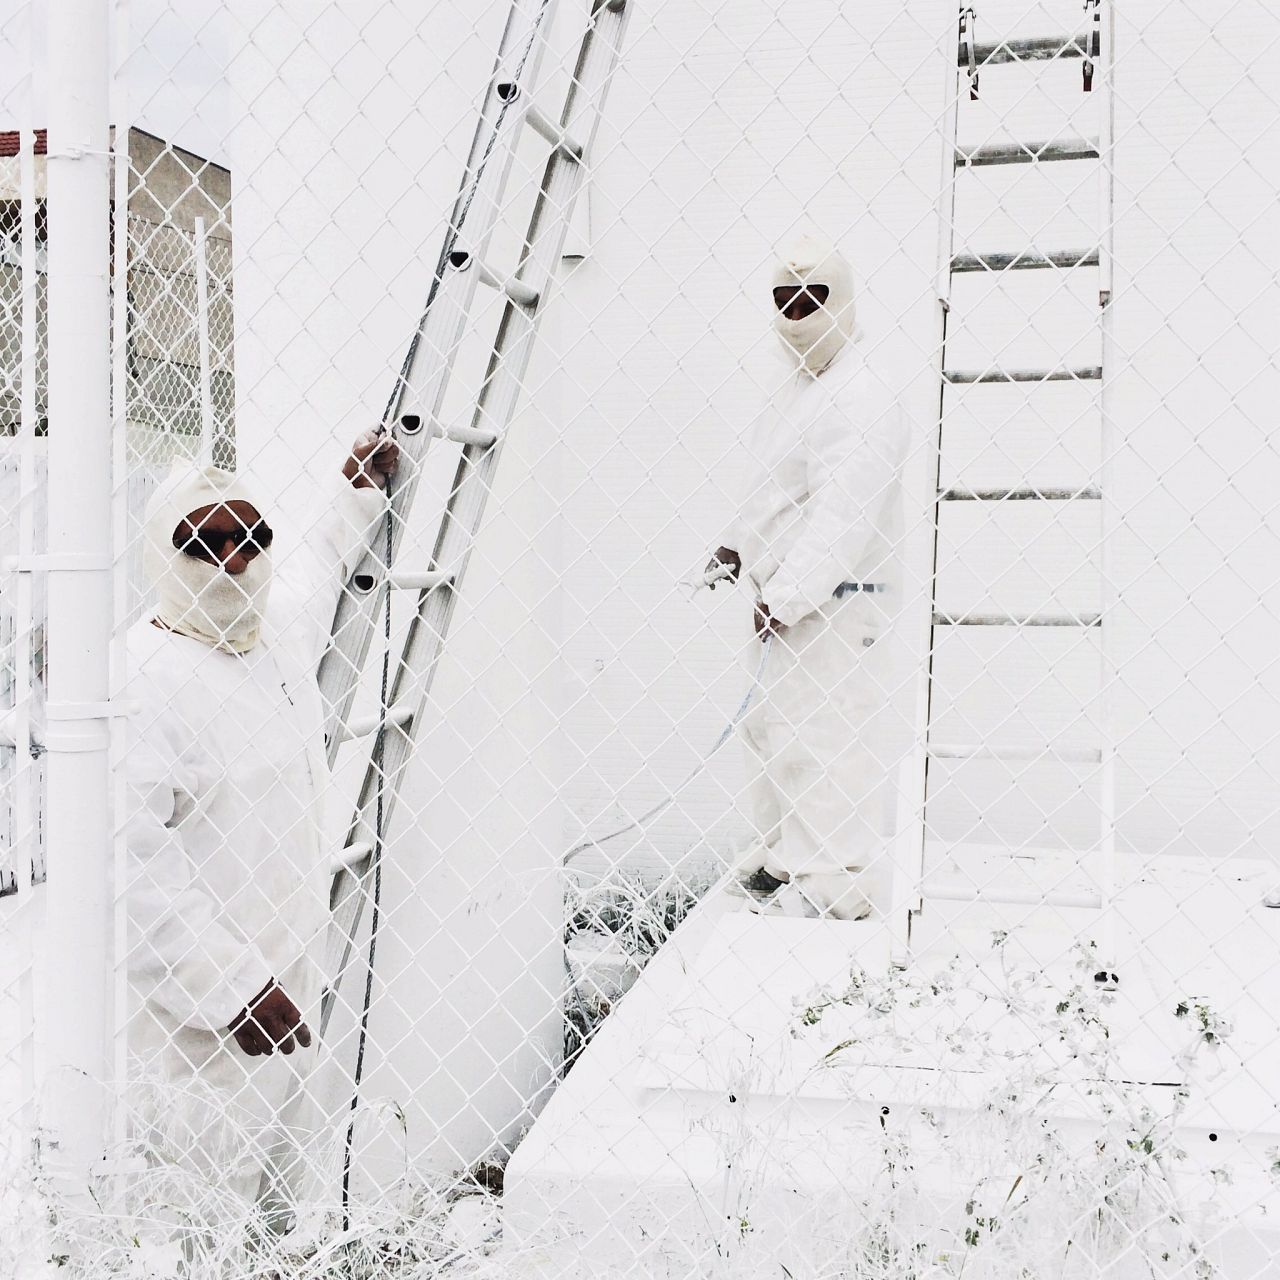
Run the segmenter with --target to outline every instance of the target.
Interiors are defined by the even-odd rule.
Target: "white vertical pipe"
[[[45,943],[47,1076],[42,1147],[49,1187],[68,1212],[91,1211],[90,1178],[101,1169],[106,1124],[104,1084],[110,1073],[108,1012],[111,983],[112,839],[108,738],[109,654],[112,624],[109,235],[109,0],[62,0],[49,7],[48,285],[49,385],[48,551],[53,558],[48,591],[48,880]]]
[[[27,558],[35,552],[35,446],[38,364],[38,288],[36,258],[36,232],[35,137],[28,91],[23,100],[23,120],[19,135],[19,168],[21,271],[17,543],[18,556]],[[23,928],[31,930],[33,876],[37,839],[36,771],[31,754],[32,663],[34,628],[34,604],[31,574],[22,571],[14,576],[14,672],[13,691],[14,739],[14,783],[11,810],[13,817],[12,858]],[[35,1038],[34,975],[30,957],[19,977],[23,1102],[30,1123],[35,1095]]]
[[[128,22],[130,0],[115,0],[114,28],[115,58],[112,69],[111,100],[114,225],[112,273],[112,309],[111,388],[113,479],[112,504],[113,548],[123,557],[129,545],[130,495],[127,451],[129,322],[128,281],[132,245],[128,212],[131,175],[129,113],[124,65],[129,53]],[[114,957],[113,1079],[120,1085],[127,1079],[127,921],[123,902],[117,898],[113,911]],[[127,804],[123,762],[128,745],[128,723],[115,717],[111,722],[112,798],[116,815],[113,862],[116,893],[125,892],[127,848],[123,825]],[[115,573],[113,587],[116,631],[113,637],[109,677],[112,698],[124,691],[128,678],[125,629],[131,620],[129,575],[121,569]],[[113,1138],[120,1144],[127,1136],[127,1117],[123,1106],[116,1106]]]
[[[215,434],[212,409],[207,242],[205,222],[202,216],[194,218],[194,249],[196,292],[196,315],[198,352],[201,454],[202,464],[207,465],[214,461],[214,444]]]

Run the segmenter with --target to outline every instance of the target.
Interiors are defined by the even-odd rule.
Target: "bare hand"
[[[757,637],[763,642],[771,636],[780,636],[786,630],[785,626],[777,621],[771,614],[768,605],[762,602],[758,602],[755,607],[753,622]]]
[[[229,1029],[241,1049],[249,1056],[271,1055],[278,1049],[286,1055],[292,1054],[297,1046],[310,1047],[312,1040],[311,1032],[304,1022],[300,1011],[284,991],[273,979],[232,1022]]]
[[[738,552],[732,549],[722,546],[715,553],[713,557],[708,563],[704,572],[708,576],[724,568],[728,568],[731,572],[726,576],[710,581],[709,585],[713,591],[720,581],[727,581],[731,584],[736,583],[741,571],[741,558]]]
[[[356,489],[373,488],[385,489],[389,478],[396,472],[400,452],[398,444],[390,436],[372,431],[366,431],[356,438],[342,472]]]

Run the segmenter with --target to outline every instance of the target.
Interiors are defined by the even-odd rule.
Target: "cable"
[[[341,1196],[343,1233],[350,1231],[350,1187],[356,1115],[363,1076],[373,992],[376,951],[381,913],[385,770],[384,763],[388,701],[392,624],[390,587],[384,592],[384,651],[382,656],[379,719],[371,758],[377,771],[375,825],[371,857],[373,877],[371,916],[364,992],[360,1020],[348,1126],[345,1137]],[[387,504],[385,539],[385,572],[390,575],[393,533],[392,478],[388,473],[384,479]]]
[[[585,839],[563,855],[565,864],[589,848],[596,847],[643,826],[673,805],[683,789],[706,768],[714,756],[730,738],[750,708],[761,685],[774,636],[771,632],[763,641],[761,657],[751,684],[737,710],[712,747],[693,769],[662,801],[633,821],[603,836]]]

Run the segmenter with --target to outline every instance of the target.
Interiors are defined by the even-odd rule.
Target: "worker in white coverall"
[[[385,483],[399,460],[395,444],[371,432],[359,437],[332,492],[317,494],[315,527],[294,531],[281,574],[272,575],[272,530],[250,484],[216,467],[179,466],[155,494],[145,516],[145,568],[156,595],[155,609],[129,631],[130,697],[137,705],[128,757],[128,907],[133,1121],[154,1169],[174,1174],[165,1194],[175,1201],[208,1192],[201,1204],[244,1209],[261,1195],[289,1207],[316,1193],[313,1144],[321,1116],[308,1084],[320,1048],[313,1032],[323,985],[322,959],[331,885],[321,806],[327,770],[317,672],[340,591],[385,513]]]
[[[876,728],[884,719],[891,669],[882,641],[891,612],[902,521],[900,477],[907,449],[906,425],[895,395],[867,364],[858,345],[852,270],[834,246],[806,235],[781,255],[771,278],[774,323],[789,368],[746,434],[750,476],[738,514],[707,570],[745,577],[755,595],[754,625],[758,640],[772,639],[757,702],[742,722],[752,773],[752,796],[758,840],[741,870],[755,909],[857,920],[871,912],[877,862],[886,851],[885,808],[889,764]]]

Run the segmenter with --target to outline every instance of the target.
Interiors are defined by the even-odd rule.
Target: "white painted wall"
[[[560,820],[556,775],[555,501],[523,482],[534,470],[544,485],[543,455],[555,421],[554,398],[542,394],[513,428],[487,525],[476,552],[417,756],[407,776],[386,856],[385,914],[364,1098],[391,1100],[403,1110],[406,1138],[395,1123],[381,1139],[373,1122],[358,1165],[379,1182],[403,1173],[405,1150],[421,1167],[464,1168],[519,1131],[560,1053],[561,905],[555,870]],[[338,3],[317,9],[299,0],[239,14],[256,38],[234,60],[232,157],[236,237],[238,438],[241,461],[273,492],[286,537],[302,537],[317,513],[317,487],[341,462],[341,446],[380,418],[423,304],[509,6],[498,1],[469,10],[464,23],[452,4],[411,15],[403,6]],[[403,566],[426,565],[457,448],[440,445],[429,455],[416,521],[400,550]],[[497,311],[483,308],[460,365],[473,390],[492,336]],[[342,837],[359,762],[354,751],[341,764],[331,815],[335,840]],[[349,1064],[355,1016],[336,1019],[332,1041]],[[364,976],[357,969],[343,995],[358,1006]],[[510,253],[509,237],[500,237],[494,254]]]
[[[935,268],[942,90],[954,33],[953,5],[748,0],[731,8],[670,2],[638,6],[592,168],[591,253],[569,270],[510,450],[436,697],[439,719],[415,765],[392,854],[369,1091],[407,1106],[410,1152],[444,1168],[468,1161],[515,1128],[558,1051],[558,850],[654,804],[715,738],[744,689],[745,601],[721,592],[689,602],[675,584],[702,565],[728,515],[742,457],[736,446],[757,395],[776,375],[762,275],[775,244],[804,219],[842,241],[856,264],[869,349],[901,386],[918,435],[913,479],[923,485],[937,404]],[[1274,130],[1265,59],[1277,19],[1257,0],[1220,14],[1144,0],[1125,7],[1120,66],[1116,420],[1123,440],[1114,490],[1124,512],[1119,626],[1122,838],[1138,850],[1229,853],[1266,847],[1276,819],[1271,604],[1276,556],[1268,520],[1276,460],[1265,435],[1275,378]],[[229,154],[236,177],[239,435],[242,455],[301,533],[342,441],[378,416],[424,295],[506,5],[404,7],[286,2],[269,8],[236,4]],[[1032,742],[1050,729],[1087,739],[1097,682],[1091,640],[1054,652],[1059,635],[998,656],[973,637],[938,661],[964,696],[939,698],[958,728]],[[1098,466],[1095,406],[1068,387],[1030,407],[1000,387],[957,402],[948,419],[946,478],[1062,481],[1093,476]],[[1002,555],[1001,600],[1089,602],[1095,530],[1017,512],[1026,527],[947,528],[956,592],[972,591]],[[1087,844],[1096,832],[1096,795],[1040,770],[1016,793],[998,773],[974,769],[939,794],[929,817],[941,837]],[[1093,350],[1088,285],[1031,279],[980,306],[980,284],[956,291],[952,357],[1075,358]],[[960,237],[975,249],[1088,243],[1100,229],[1094,187],[1061,168],[1034,191],[994,170],[968,191]],[[723,852],[742,835],[740,759],[731,747],[642,838],[610,847],[628,868],[668,868]],[[1100,95],[1082,96],[1076,64],[1039,72],[992,68],[962,126],[966,138],[1092,131]],[[984,3],[981,34],[1053,32],[1080,20],[1076,3]],[[443,451],[421,500],[448,480]]]
[[[1274,663],[1280,551],[1275,509],[1280,470],[1274,439],[1275,407],[1280,397],[1280,295],[1276,205],[1280,133],[1272,67],[1280,13],[1264,0],[1252,0],[1220,10],[1144,1],[1123,5],[1121,74],[1126,88],[1118,118],[1117,245],[1121,274],[1117,284],[1116,336],[1122,364],[1116,387],[1116,421],[1124,443],[1117,460],[1117,485],[1126,515],[1117,564],[1123,597],[1120,804],[1124,834],[1139,851],[1276,857],[1280,771],[1280,673]]]
[[[613,829],[657,803],[713,743],[742,697],[755,664],[745,596],[718,591],[689,601],[677,583],[702,568],[727,522],[746,459],[740,443],[760,394],[785,374],[769,324],[767,276],[776,244],[810,224],[844,245],[854,264],[869,357],[903,389],[914,432],[913,478],[927,476],[929,424],[936,413],[937,388],[927,375],[937,344],[936,304],[932,302],[939,175],[939,118],[953,6],[934,0],[905,12],[897,5],[790,4],[753,0],[730,8],[661,3],[637,9],[591,174],[595,250],[575,271],[563,298],[568,345],[562,388],[565,469],[564,666],[568,687],[568,845],[587,832]],[[740,812],[743,773],[736,743],[641,836],[623,838],[579,863],[594,870],[610,862],[650,872],[723,854],[749,829]]]
[[[564,373],[566,467],[565,664],[569,687],[569,840],[647,809],[714,739],[745,684],[732,658],[745,628],[746,602],[717,593],[688,604],[674,583],[702,563],[729,511],[736,438],[771,367],[760,273],[772,246],[805,208],[849,249],[861,281],[864,322],[880,355],[899,372],[923,442],[935,419],[933,272],[942,78],[935,50],[953,48],[955,7],[761,3],[721,11],[665,3],[637,15],[591,191],[598,243],[568,285],[569,362]],[[1276,820],[1275,669],[1269,654],[1276,564],[1270,497],[1278,480],[1266,406],[1275,402],[1275,110],[1266,63],[1279,19],[1261,2],[1223,13],[1148,0],[1125,7],[1119,34],[1115,412],[1119,606],[1111,633],[1119,664],[1120,841],[1138,851],[1223,854],[1267,850]],[[935,692],[939,736],[959,741],[1096,743],[1100,732],[1097,633],[985,634],[969,627],[940,637]],[[943,519],[941,597],[947,604],[1093,608],[1098,603],[1097,510],[1025,504],[993,512],[958,503]],[[1065,386],[1041,390],[983,387],[949,398],[943,480],[1071,483],[1099,475],[1100,409],[1093,389]],[[1097,775],[1050,764],[1015,770],[985,762],[936,769],[929,827],[936,839],[1085,848],[1099,835]],[[1097,363],[1097,273],[1025,273],[997,290],[973,278],[957,284],[948,337],[949,364]],[[967,249],[1058,248],[1096,244],[1103,221],[1096,165],[983,170],[960,177],[956,238]],[[961,102],[963,142],[1097,135],[1103,94],[1083,94],[1079,61],[1053,66],[988,68],[979,103]],[[632,868],[667,868],[723,851],[742,835],[740,760],[732,747],[641,840],[615,842],[610,857]],[[979,39],[1071,31],[1082,18],[1076,4],[995,0],[980,6]]]

